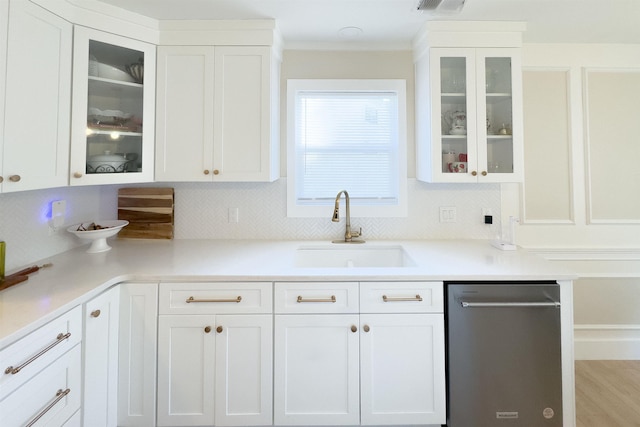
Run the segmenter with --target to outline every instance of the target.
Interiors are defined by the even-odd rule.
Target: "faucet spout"
[[[353,241],[353,237],[360,237],[362,234],[362,230],[360,227],[359,231],[351,231],[350,210],[350,200],[348,192],[345,190],[341,190],[337,195],[335,200],[335,204],[334,211],[332,217],[332,222],[339,222],[340,219],[339,214],[339,205],[340,199],[343,193],[345,195],[346,213],[346,223],[345,236],[344,240],[332,241],[335,243],[364,243],[364,241],[360,240]]]

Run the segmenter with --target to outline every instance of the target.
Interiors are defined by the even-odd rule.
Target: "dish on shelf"
[[[75,235],[81,239],[91,241],[91,245],[86,252],[89,253],[97,253],[111,250],[111,247],[107,244],[106,239],[115,235],[124,227],[130,223],[125,220],[105,220],[103,221],[87,222],[73,225],[67,228],[67,231]]]
[[[117,155],[111,154],[108,150],[103,153],[105,154],[89,156],[87,160],[87,173],[121,173],[126,171],[127,164],[130,160],[121,155]]]
[[[130,113],[126,113],[119,110],[101,110],[97,108],[90,107],[88,110],[88,124],[90,127],[105,128],[105,126],[109,128],[125,128],[129,130],[128,122],[132,119],[133,115]],[[134,125],[134,130],[137,129],[137,125]]]
[[[130,74],[135,81],[137,83],[138,83],[142,84],[144,79],[144,64],[140,63],[136,63],[125,66],[126,71]]]
[[[117,67],[102,63],[98,62],[97,65],[97,76],[103,78],[107,79],[133,83],[135,80],[131,75]]]

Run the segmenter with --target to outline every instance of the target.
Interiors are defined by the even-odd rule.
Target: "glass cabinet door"
[[[521,180],[522,130],[521,107],[514,107],[522,104],[520,67],[518,50],[509,48],[433,48],[430,57],[432,117],[431,141],[432,179],[437,182],[516,182]]]
[[[74,59],[74,89],[73,130],[71,157],[71,183],[77,185],[107,183],[141,182],[153,180],[153,133],[154,129],[153,112],[155,53],[147,44],[82,28],[76,31],[76,55]],[[145,75],[145,63],[151,64]]]
[[[479,169],[490,174],[514,174],[513,125],[512,68],[511,57],[501,57],[485,56],[481,62],[483,66],[482,74],[485,78],[483,104],[478,110],[484,109],[486,120],[486,141],[486,156],[482,156]]]
[[[469,128],[470,120],[469,116],[471,96],[474,86],[473,80],[468,79],[469,71],[475,71],[470,57],[460,56],[443,56],[439,58],[440,74],[440,136],[442,148],[442,174],[469,174],[469,153],[470,143],[475,144],[473,140],[474,130]]]
[[[435,122],[435,113],[433,126],[436,134],[435,140],[440,142],[439,154],[433,156],[435,161],[442,161],[439,167],[444,181],[453,182],[475,180],[471,174],[475,169],[476,156],[475,81],[475,60],[473,50],[456,49],[454,50],[440,50],[436,53],[435,62],[437,66],[439,94],[438,103],[434,109],[440,108],[440,123]]]

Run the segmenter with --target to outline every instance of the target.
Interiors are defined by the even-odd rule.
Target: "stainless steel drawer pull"
[[[50,410],[61,400],[70,393],[70,389],[68,388],[65,390],[59,389],[56,394],[56,396],[53,401],[24,427],[30,427],[34,425]]]
[[[52,343],[48,346],[17,367],[10,366],[5,369],[4,373],[13,375],[18,373],[25,367],[37,359],[62,342],[70,337],[72,333],[68,333],[64,334],[61,333],[56,336],[56,341]]]
[[[186,301],[186,303],[240,303],[242,299],[241,295],[236,297],[237,298],[223,299],[196,299],[192,296],[190,296]]]
[[[414,296],[416,297],[388,297],[387,295],[383,295],[382,298],[384,302],[388,302],[409,301],[423,301],[423,298],[418,294]]]
[[[561,304],[558,302],[553,301],[543,302],[468,302],[462,301],[461,303],[462,307],[467,308],[481,307],[482,308],[497,308],[520,307],[552,307],[559,308]]]
[[[331,295],[331,297],[329,298],[303,298],[303,296],[299,296],[297,297],[297,301],[298,303],[311,302],[324,302],[335,303],[336,299],[335,295]]]

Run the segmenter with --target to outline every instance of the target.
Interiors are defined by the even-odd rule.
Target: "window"
[[[347,190],[350,196],[352,217],[391,217],[407,216],[406,186],[406,86],[404,80],[288,80],[288,116],[287,189],[288,217],[330,216],[336,195],[342,190]]]

